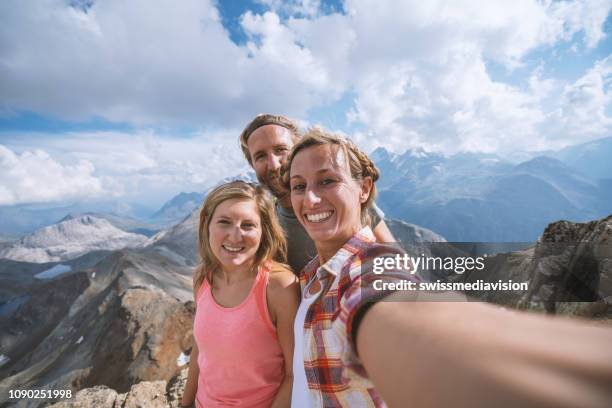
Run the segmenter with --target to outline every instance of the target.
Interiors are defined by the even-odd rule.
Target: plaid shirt
[[[375,257],[384,256],[392,256],[403,253],[389,246],[375,243],[372,231],[367,226],[350,239],[328,262],[320,267],[318,257],[314,259],[306,266],[300,280],[303,295],[308,283],[318,275],[324,286],[323,292],[308,310],[305,317],[303,337],[303,356],[306,378],[312,403],[318,407],[376,407],[385,406],[384,402],[375,390],[353,348],[352,329],[353,321],[358,311],[364,304],[377,301],[390,294],[390,291],[381,291],[373,289],[373,282],[377,280],[391,281],[406,280],[419,281],[417,278],[405,272],[386,272],[378,275],[372,272],[372,262]]]

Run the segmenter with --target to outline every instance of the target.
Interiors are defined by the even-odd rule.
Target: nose
[[[308,208],[310,208],[314,207],[320,203],[321,199],[313,189],[308,189],[305,193],[304,201],[304,205]]]
[[[237,225],[230,230],[229,237],[232,243],[238,243],[243,240],[242,239],[242,229]]]
[[[281,168],[281,158],[278,156],[274,154],[270,154],[268,157],[268,161],[267,165],[268,167],[268,171],[275,171]]]

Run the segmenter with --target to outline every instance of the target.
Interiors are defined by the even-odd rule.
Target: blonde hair
[[[348,163],[352,178],[357,181],[361,181],[368,177],[372,178],[372,187],[367,200],[361,204],[361,221],[363,225],[371,225],[371,220],[367,210],[371,207],[376,197],[376,189],[375,182],[380,178],[380,173],[370,158],[364,153],[351,141],[344,137],[327,132],[320,128],[311,128],[303,136],[298,143],[294,146],[282,171],[282,176],[283,183],[289,191],[291,186],[289,182],[291,165],[294,159],[299,152],[307,148],[315,146],[328,145],[334,146],[342,150]]]
[[[243,153],[248,162],[251,166],[253,165],[250,153],[248,147],[248,139],[254,131],[261,127],[268,125],[274,125],[284,127],[290,131],[294,140],[296,141],[300,139],[299,130],[297,124],[286,116],[281,115],[263,114],[259,114],[245,127],[240,136],[240,146]]]
[[[225,201],[231,199],[245,199],[254,201],[261,220],[262,234],[260,244],[255,256],[254,264],[256,268],[267,261],[286,262],[287,245],[285,235],[276,215],[275,206],[270,193],[261,186],[241,181],[234,181],[219,186],[209,193],[204,202],[201,211],[198,232],[198,247],[201,263],[194,271],[194,292],[198,289],[205,278],[210,281],[213,273],[220,268],[219,262],[211,250],[209,239],[209,228],[212,217],[218,206]]]

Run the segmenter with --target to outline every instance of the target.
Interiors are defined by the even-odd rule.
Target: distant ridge
[[[130,216],[114,214],[93,212],[86,212],[84,213],[71,213],[66,216],[59,222],[82,217],[86,215],[107,220],[114,226],[124,231],[139,234],[145,235],[150,237],[166,226],[164,223],[153,223],[140,220]]]
[[[182,218],[186,215],[190,213],[201,205],[203,198],[203,193],[192,192],[190,193],[181,192],[163,205],[158,211],[153,214],[151,218],[155,220],[177,220]]]
[[[557,152],[551,153],[551,156],[560,160],[594,179],[601,179],[612,178],[612,137],[607,137],[576,145],[569,146]]]
[[[531,156],[519,164],[492,154],[460,153],[450,156],[415,148],[398,155],[379,147],[370,155],[381,172],[381,179],[377,184],[378,194],[377,203],[388,217],[404,220],[434,231],[451,241],[526,242],[534,241],[545,226],[561,218],[579,222],[604,217],[612,213],[612,162],[612,138],[607,138],[555,152]],[[592,176],[595,168],[598,172],[598,180]]]
[[[126,232],[114,226],[107,220],[89,215],[84,215],[77,217],[67,217],[62,221],[56,224],[41,228],[27,235],[0,251],[0,258],[39,263],[62,261],[75,258],[81,255],[94,250],[114,250],[129,247],[140,247],[146,242],[147,236]]]

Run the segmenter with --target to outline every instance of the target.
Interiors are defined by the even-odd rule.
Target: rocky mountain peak
[[[89,215],[82,216],[66,219],[56,224],[41,228],[25,236],[0,252],[0,258],[42,263],[61,261],[75,258],[90,251],[97,250],[111,250],[129,247],[140,247],[146,242],[147,236],[126,232],[114,226],[107,220]]]
[[[555,222],[548,225],[535,245],[525,250],[507,254],[500,254],[487,258],[486,277],[484,271],[468,274],[465,278],[471,282],[481,278],[493,281],[497,279],[511,279],[516,282],[529,282],[529,289],[525,292],[516,291],[505,294],[492,292],[483,294],[481,299],[509,306],[544,311],[553,314],[557,313],[591,317],[596,316],[608,316],[612,309],[609,300],[612,296],[612,215],[599,220],[583,223],[572,222],[564,220]]]
[[[149,252],[145,249],[116,251],[75,271],[22,288],[12,289],[19,295],[7,304],[17,303],[14,308],[0,308],[0,344],[2,351],[8,358],[0,367],[0,405],[4,404],[7,394],[3,387],[17,388],[25,383],[31,388],[71,389],[76,390],[103,384],[114,390],[100,393],[99,386],[93,398],[104,406],[113,406],[116,400],[121,402],[121,407],[134,406],[157,406],[144,404],[150,396],[153,400],[166,402],[166,382],[179,373],[191,348],[194,307],[191,286],[191,269],[174,263],[153,250]],[[152,394],[150,385],[132,386],[143,381],[155,381]],[[68,406],[99,406],[94,403]],[[157,381],[164,382],[159,392]],[[37,405],[46,402],[38,399]]]

